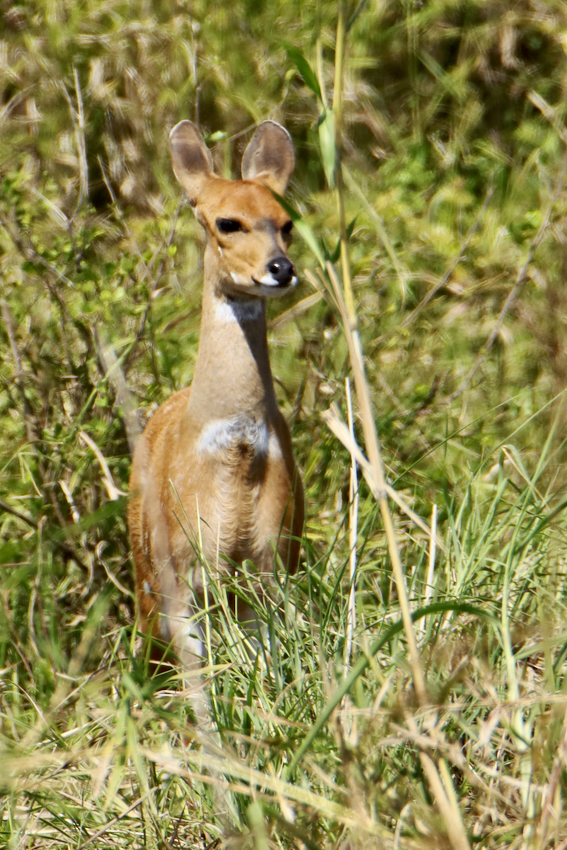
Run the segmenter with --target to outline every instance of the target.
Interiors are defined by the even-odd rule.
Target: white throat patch
[[[263,311],[263,305],[260,299],[238,300],[229,301],[220,299],[216,301],[215,310],[215,316],[218,322],[227,323],[247,321],[254,321],[260,319]]]

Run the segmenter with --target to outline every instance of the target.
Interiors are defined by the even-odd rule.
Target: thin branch
[[[30,516],[23,513],[14,508],[2,499],[0,497],[0,510],[10,514],[22,521],[28,525],[36,531],[38,530],[38,524]]]
[[[301,315],[310,309],[316,304],[323,300],[324,296],[323,292],[316,292],[304,298],[295,304],[290,308],[282,312],[269,322],[268,327],[270,330],[274,330],[284,325],[290,321],[295,320]]]
[[[339,309],[346,337],[369,460],[377,492],[377,498],[386,534],[393,575],[398,595],[404,631],[408,645],[410,668],[418,702],[421,707],[428,705],[428,698],[423,670],[414,631],[405,578],[388,502],[388,494],[382,458],[365,369],[361,340],[358,331],[356,310],[352,288],[352,280],[345,219],[344,192],[341,158],[342,146],[342,94],[344,78],[345,34],[345,1],[339,0],[335,58],[335,86],[333,107],[335,112],[336,142],[336,192],[341,232],[340,243],[341,248],[342,288],[332,263],[327,262],[326,269]],[[454,850],[469,850],[469,844],[451,779],[441,765],[441,775],[432,759],[424,754],[422,758],[422,763],[446,826]]]
[[[403,569],[388,503],[385,476],[365,370],[362,346],[357,327],[357,316],[352,287],[352,280],[346,226],[342,164],[342,93],[344,82],[344,62],[346,43],[345,14],[345,0],[339,0],[335,56],[335,79],[333,108],[335,115],[336,192],[341,232],[340,236],[342,281],[341,288],[334,266],[328,261],[326,265],[327,272],[340,312],[346,337],[361,417],[366,447],[377,491],[377,497],[387,538],[390,557],[408,646],[413,682],[420,705],[426,705],[428,700],[424,676],[415,637]]]

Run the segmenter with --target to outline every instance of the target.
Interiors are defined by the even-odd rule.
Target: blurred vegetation
[[[289,418],[308,499],[303,569],[270,604],[257,600],[271,644],[259,654],[231,620],[223,587],[215,587],[210,649],[213,704],[227,746],[225,771],[234,781],[234,847],[456,847],[423,772],[418,752],[434,752],[452,782],[469,839],[483,847],[564,848],[567,739],[565,728],[565,438],[567,221],[566,216],[567,7],[563,1],[362,0],[345,4],[347,29],[341,141],[349,251],[363,349],[389,481],[418,514],[428,520],[435,504],[439,534],[433,588],[427,586],[433,543],[401,512],[394,518],[414,608],[442,600],[454,607],[426,616],[416,627],[433,706],[428,713],[415,706],[405,643],[397,633],[382,647],[293,776],[285,773],[294,752],[342,677],[349,587],[349,455],[320,416],[335,401],[346,419],[345,379],[350,373],[347,346],[332,298],[316,299],[306,276],[292,303],[270,306],[272,364],[282,407]],[[124,422],[130,408],[107,358],[114,351],[135,403],[145,415],[191,378],[198,344],[203,238],[171,173],[166,134],[183,117],[197,121],[212,147],[218,173],[237,177],[242,150],[259,120],[274,118],[291,130],[298,161],[288,198],[300,217],[292,258],[326,282],[325,258],[338,261],[340,230],[331,146],[338,3],[326,2],[53,0],[0,1],[0,268],[1,272],[0,369],[0,768],[1,840],[11,847],[212,846],[220,833],[190,731],[187,701],[175,681],[150,680],[136,631],[125,507],[130,458]],[[371,492],[361,480],[359,514],[356,655],[400,617],[384,535]]]

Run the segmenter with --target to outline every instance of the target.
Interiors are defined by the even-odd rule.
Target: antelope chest
[[[271,477],[276,474],[282,459],[282,453],[276,433],[265,419],[247,415],[239,415],[228,418],[211,420],[201,429],[193,446],[190,479],[184,486],[187,514],[197,532],[196,521],[205,556],[213,562],[218,561],[218,554],[223,555],[236,562],[248,559],[256,562],[265,546],[265,532],[266,510],[274,513],[273,525],[277,532],[282,520],[282,508],[274,503],[270,508],[266,495],[270,487]],[[198,515],[192,513],[198,509]]]
[[[238,465],[239,471],[248,473],[253,467],[265,464],[270,451],[270,431],[267,423],[264,419],[240,414],[226,419],[216,419],[206,424],[201,431],[196,446],[197,452],[205,458],[230,468],[234,465]]]

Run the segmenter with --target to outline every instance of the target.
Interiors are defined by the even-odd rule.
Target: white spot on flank
[[[214,454],[215,452],[242,446],[247,447],[255,455],[267,456],[270,446],[271,440],[266,422],[242,415],[229,418],[210,421],[202,430],[197,445],[197,451]]]
[[[146,594],[150,594],[151,592],[151,587],[148,581],[144,581],[143,584],[143,589]]]

